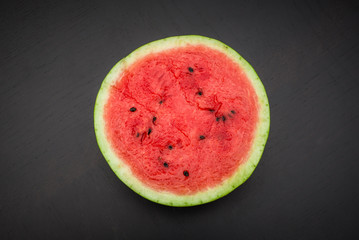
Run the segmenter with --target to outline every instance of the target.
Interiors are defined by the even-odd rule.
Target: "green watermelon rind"
[[[210,202],[220,198],[228,194],[246,181],[251,175],[261,159],[269,133],[270,121],[270,113],[268,100],[265,89],[260,79],[252,66],[235,51],[230,47],[219,41],[211,38],[195,35],[187,35],[185,36],[176,36],[154,41],[142,46],[131,53],[116,64],[106,76],[97,95],[94,112],[94,125],[97,142],[102,153],[111,168],[121,181],[138,194],[151,201],[164,205],[181,207],[198,205]],[[255,90],[258,97],[259,114],[256,132],[251,149],[248,154],[248,160],[239,166],[233,176],[225,180],[216,187],[210,188],[192,195],[179,195],[169,192],[153,190],[134,176],[130,169],[120,157],[113,150],[111,144],[107,139],[105,132],[104,107],[109,95],[109,88],[123,75],[123,71],[129,66],[135,62],[148,54],[173,48],[201,44],[220,51],[224,53],[240,65],[247,75]]]

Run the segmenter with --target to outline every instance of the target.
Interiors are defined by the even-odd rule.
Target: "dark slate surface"
[[[230,2],[160,1],[155,3],[132,1],[95,2],[91,1],[9,1],[0,5],[0,239],[353,239],[358,236],[359,220],[358,160],[359,156],[359,103],[357,71],[359,67],[359,7],[357,1],[302,1],[264,2],[250,1]],[[107,164],[98,148],[93,129],[93,108],[97,92],[104,77],[115,63],[141,45],[160,38],[185,34],[198,34],[219,39],[235,49],[254,66],[266,87],[271,107],[271,132],[262,160],[252,176],[246,183],[226,197],[210,204],[191,208],[173,208],[155,204],[137,195],[118,180]]]

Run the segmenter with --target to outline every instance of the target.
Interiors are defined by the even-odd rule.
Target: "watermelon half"
[[[269,106],[266,93],[261,81],[252,67],[235,51],[221,42],[210,38],[192,35],[171,37],[149,43],[139,48],[116,64],[103,81],[96,100],[94,115],[95,132],[100,149],[108,163],[117,176],[131,189],[145,198],[161,204],[173,206],[191,206],[210,202],[228,194],[248,179],[256,167],[262,155],[268,135],[270,122]]]

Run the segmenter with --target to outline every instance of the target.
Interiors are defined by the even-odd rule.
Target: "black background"
[[[0,239],[341,239],[358,237],[359,221],[358,159],[359,155],[359,100],[357,71],[359,67],[359,9],[357,1],[298,1],[279,2],[236,1],[161,1],[157,2],[121,1],[43,1],[10,1],[0,6],[0,111]],[[228,196],[209,204],[188,208],[176,208],[159,205],[142,198],[125,186],[110,169],[97,146],[93,128],[93,106],[102,80],[115,63],[143,44],[165,37],[185,34],[197,34],[215,38],[231,46],[252,64],[265,85],[271,108],[271,129],[267,145],[261,161],[251,178]]]

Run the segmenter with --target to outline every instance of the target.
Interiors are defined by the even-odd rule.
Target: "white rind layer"
[[[178,36],[166,38],[149,43],[137,49],[119,62],[113,67],[104,80],[97,96],[94,113],[94,124],[97,141],[101,151],[110,166],[117,176],[131,189],[145,198],[158,203],[171,206],[193,206],[213,201],[228,194],[247,180],[253,172],[257,165],[262,155],[268,137],[270,124],[270,116],[269,105],[265,89],[261,81],[256,73],[249,63],[245,60],[234,50],[218,40],[196,35],[190,35],[186,36]],[[120,80],[125,70],[135,62],[148,54],[154,53],[173,48],[188,46],[189,45],[204,45],[224,53],[239,65],[245,72],[248,78],[253,86],[258,97],[258,115],[259,117],[252,146],[249,152],[247,161],[239,166],[235,174],[214,188],[210,188],[192,195],[177,195],[170,192],[158,191],[150,188],[138,180],[132,173],[129,167],[125,163],[113,150],[110,143],[107,138],[105,132],[104,107],[108,99],[110,86],[114,85],[116,81]]]

